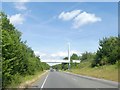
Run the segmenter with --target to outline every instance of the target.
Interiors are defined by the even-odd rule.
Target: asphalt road
[[[114,82],[101,80],[97,80],[90,78],[86,78],[79,76],[70,74],[63,72],[53,71],[55,72],[47,72],[49,73],[43,76],[42,77],[40,80],[38,80],[33,84],[32,85],[30,88],[118,88],[118,85]]]

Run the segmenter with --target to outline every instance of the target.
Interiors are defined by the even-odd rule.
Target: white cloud
[[[26,3],[30,1],[31,0],[17,0],[16,4],[15,2],[14,5],[16,9],[21,11],[22,10],[27,10],[27,7],[25,5]]]
[[[31,0],[17,0],[17,2],[29,2]]]
[[[102,20],[101,19],[101,18],[94,15],[96,14],[91,14],[86,12],[82,12],[84,13],[81,13],[73,19],[74,23],[73,21],[73,28],[78,28],[82,26],[90,23],[94,23]]]
[[[62,51],[60,52],[59,52],[51,54],[51,57],[62,57],[63,58],[68,56],[68,52],[64,52]],[[73,51],[75,50],[71,51],[70,50],[70,55],[72,55],[74,53],[78,55],[81,55],[81,53],[77,51]]]
[[[73,19],[73,18],[81,12],[81,10],[73,10],[75,11],[67,12],[63,12],[60,14],[58,18],[66,21],[69,20]]]
[[[25,3],[21,2],[16,2],[18,3],[14,3],[16,9],[19,10],[27,10],[27,6],[26,8]]]
[[[40,56],[40,58],[42,61],[47,60],[51,60],[49,59],[54,60],[56,60],[59,59],[57,60],[62,59],[65,57],[68,57],[68,52],[60,51],[61,52],[51,53],[45,53],[38,51],[34,51],[34,52],[36,56]],[[73,50],[71,52],[70,50],[70,55],[72,55],[74,53],[78,55],[81,55],[81,53],[77,51]]]
[[[43,57],[45,57],[47,54],[39,52],[40,51],[34,51],[34,52],[36,56],[40,56],[40,58]]]
[[[13,25],[23,24],[23,23],[25,19],[23,15],[21,14],[17,14],[7,17],[10,19],[10,23],[15,24]]]
[[[58,52],[50,55],[53,57],[66,57],[67,55],[67,53],[65,52]]]
[[[79,56],[83,55],[80,53],[82,52],[80,52],[73,50],[72,52],[71,50],[71,55],[74,53],[78,55]]]
[[[74,10],[70,12],[62,12],[59,16],[58,18],[63,20],[66,21],[72,20],[73,22],[73,26],[72,27],[76,29],[80,27],[88,24],[97,22],[103,20],[99,17],[98,17],[94,14],[89,13],[85,12],[83,12],[80,10]]]
[[[17,14],[7,17],[9,18],[11,23],[15,25],[19,24],[23,24],[24,21],[26,16],[27,16],[28,11],[25,12],[27,13],[19,14],[21,13]],[[29,2],[31,0],[17,0],[17,2],[13,3],[15,8],[20,11],[28,10],[27,9],[26,5],[25,7],[26,2]]]

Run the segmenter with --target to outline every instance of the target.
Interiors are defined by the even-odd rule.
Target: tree
[[[89,61],[94,59],[95,55],[95,53],[87,52],[86,50],[86,52],[82,54],[81,58],[80,58],[82,62],[84,61],[88,61],[89,59]]]
[[[64,57],[66,58],[63,58],[63,60],[68,60],[68,57]]]
[[[79,60],[79,56],[76,54],[74,52],[70,58],[71,60],[71,67],[69,68],[76,68],[78,64],[77,63],[73,63],[73,60]]]
[[[117,60],[118,62],[119,58],[119,51],[120,53],[118,43],[119,42],[119,38],[117,37],[110,37],[108,38],[102,38],[104,39],[99,41],[99,45],[100,45],[98,50],[97,51],[95,58],[95,59],[92,64],[92,66],[94,66],[101,65],[99,66],[103,65],[110,64],[115,64]]]
[[[70,58],[70,62],[71,66],[70,68],[74,68],[77,67],[78,64],[77,63],[73,63],[72,59],[73,60],[79,60],[80,57],[76,54],[74,52]],[[68,69],[68,64],[66,63],[67,64],[62,64],[62,68],[66,69],[64,70]],[[68,60],[68,57],[66,57],[62,59],[67,60]]]
[[[13,82],[15,83],[18,82],[19,79],[18,78],[19,75],[23,76],[28,75],[32,75],[36,73],[34,72],[41,71],[42,71],[49,68],[49,65],[45,63],[43,63],[41,62],[39,57],[35,56],[34,52],[31,48],[26,45],[26,43],[21,40],[21,32],[20,32],[12,25],[7,17],[7,15],[6,15],[2,12],[0,12],[0,18],[1,16],[0,20],[1,22],[0,24],[1,28],[0,32],[2,32],[2,46],[1,44],[2,50],[2,82],[3,88],[8,86],[9,85]]]
[[[71,57],[71,60],[79,60],[79,56],[77,54],[73,53]]]

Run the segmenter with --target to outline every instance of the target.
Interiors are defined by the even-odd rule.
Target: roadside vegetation
[[[27,88],[35,82],[40,79],[43,73],[45,73],[45,71],[37,71],[39,72],[36,72],[32,75],[25,75],[24,77],[21,75],[19,75],[15,77],[17,80],[17,81],[12,82],[6,87],[9,88]]]
[[[61,64],[53,66],[55,68],[60,68],[58,69],[69,71],[74,73],[88,76],[92,76],[94,77],[106,79],[116,81],[118,81],[118,68],[120,68],[120,39],[119,37],[115,37],[111,36],[112,37],[106,37],[99,41],[99,46],[97,51],[93,53],[89,52],[87,52],[87,51],[82,54],[82,56],[76,55],[78,54],[73,54],[71,57],[71,65],[70,70],[68,70],[68,66],[67,62],[66,64]],[[80,64],[74,63],[73,64],[72,60],[81,60],[81,63]],[[63,58],[67,60],[68,60],[68,57]]]
[[[75,68],[70,70],[70,72],[77,74],[88,76],[96,77],[97,78],[105,79],[115,81],[119,82],[118,81],[118,69],[117,64],[111,65],[98,66],[93,68],[94,67],[90,67],[91,63],[89,62],[84,62],[82,63],[81,63],[79,68]]]
[[[27,47],[26,41],[22,41],[21,38],[22,33],[15,28],[14,25],[12,25],[6,15],[2,12],[0,12],[0,24],[1,28],[0,31],[2,34],[2,45],[1,43],[2,51],[2,86],[3,88],[15,86],[15,87],[21,85],[19,84],[26,81],[23,80],[28,80],[29,78],[33,76],[38,72],[40,73],[49,68],[49,65],[45,63],[41,62],[39,57],[35,55],[33,50],[28,46]]]

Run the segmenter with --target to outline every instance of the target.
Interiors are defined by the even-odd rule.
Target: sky
[[[61,59],[67,56],[68,47],[68,43],[70,43],[70,46],[71,56],[73,52],[79,55],[80,55],[86,51],[91,52],[96,52],[98,48],[99,44],[99,40],[101,40],[105,37],[116,36],[118,36],[118,3],[116,2],[29,2],[25,1],[27,2],[4,2],[2,4],[2,10],[7,14],[10,21],[21,33],[22,31],[22,39],[23,41],[27,41],[27,45],[33,49],[36,55],[40,55],[41,60],[54,59]]]

